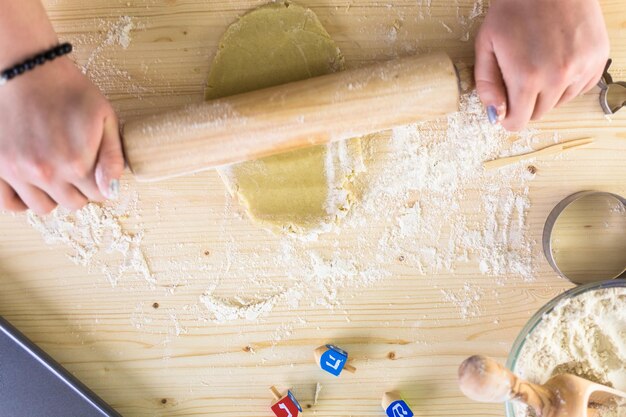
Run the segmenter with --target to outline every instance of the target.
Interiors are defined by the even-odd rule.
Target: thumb
[[[479,36],[477,39],[475,49],[476,56],[475,69],[475,74],[476,88],[481,101],[486,108],[489,121],[493,124],[499,123],[506,117],[507,109],[507,93],[501,70],[491,42]]]
[[[105,119],[104,123],[103,134],[96,164],[95,176],[98,187],[101,193],[108,199],[116,200],[119,195],[119,181],[124,169],[124,160],[117,119],[114,114]]]

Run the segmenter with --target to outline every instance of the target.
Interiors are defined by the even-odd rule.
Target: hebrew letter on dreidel
[[[325,362],[326,365],[331,368],[335,370],[335,371],[339,369],[340,365],[342,365],[343,362],[342,359],[338,359],[336,358],[331,354],[329,354],[328,357],[330,360],[335,361],[334,364],[328,361]]]
[[[280,403],[282,404],[279,404],[279,409],[285,410],[286,412],[285,417],[293,417],[291,412],[290,412],[288,407],[284,404]]]
[[[274,396],[277,401],[271,406],[271,409],[274,413],[276,417],[298,417],[299,412],[303,411],[295,397],[288,389],[286,395],[282,396],[280,392],[273,386],[270,389]]]
[[[298,417],[298,408],[288,396],[286,396],[272,406],[271,408],[274,413],[277,417]]]
[[[405,410],[404,404],[399,402],[395,404],[392,408],[393,417],[405,417],[409,416],[409,411]]]
[[[344,369],[354,373],[357,369],[347,363],[348,359],[347,352],[331,344],[318,347],[314,352],[314,355],[320,366],[323,370],[335,376],[339,376]]]

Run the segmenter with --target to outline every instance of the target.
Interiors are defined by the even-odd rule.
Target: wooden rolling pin
[[[368,67],[340,72],[193,105],[169,112],[129,121],[123,128],[123,143],[128,164],[138,180],[154,181],[263,157],[300,148],[359,136],[391,128],[395,126],[435,118],[458,110],[459,96],[459,80],[453,63],[445,53],[404,58],[381,63]]]

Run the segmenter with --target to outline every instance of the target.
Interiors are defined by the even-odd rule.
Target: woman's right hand
[[[520,130],[531,120],[537,120],[554,107],[567,102],[594,87],[600,79],[609,55],[609,40],[599,0],[493,0],[478,35],[475,43],[476,56],[475,75],[477,90],[492,123],[500,122],[507,130]]]

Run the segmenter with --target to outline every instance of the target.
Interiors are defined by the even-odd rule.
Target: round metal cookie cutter
[[[555,256],[555,250],[558,251],[553,242],[553,236],[557,222],[562,216],[564,211],[583,198],[600,197],[611,199],[615,202],[615,207],[611,211],[621,215],[623,213],[626,220],[626,198],[613,193],[596,191],[582,191],[569,196],[556,205],[547,218],[543,231],[542,244],[544,253],[550,266],[561,276],[577,284],[581,284],[598,281],[617,278],[626,278],[626,250],[622,253],[619,249],[626,246],[626,230],[617,231],[612,231],[614,236],[619,236],[619,243],[616,247],[618,259],[614,260],[619,266],[614,269],[610,276],[573,276],[566,271],[563,271],[563,265],[559,266],[558,261]],[[591,239],[588,241],[573,242],[582,246],[592,243]],[[591,231],[592,226],[585,223],[581,228],[587,228]],[[581,233],[580,239],[584,238]],[[595,260],[600,260],[596,256]]]

